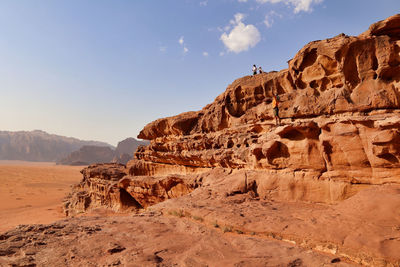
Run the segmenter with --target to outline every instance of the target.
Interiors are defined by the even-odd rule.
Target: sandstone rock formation
[[[72,152],[71,154],[61,160],[57,162],[58,164],[69,165],[87,165],[97,163],[105,163],[109,162],[113,159],[114,155],[114,151],[110,147],[100,146],[83,146],[77,151]]]
[[[113,159],[112,158],[112,162],[116,163],[127,164],[127,163],[133,156],[133,154],[139,146],[144,146],[149,144],[149,142],[147,141],[139,141],[134,138],[127,138],[122,141],[119,142],[115,151],[115,155]]]
[[[130,137],[123,140],[118,143],[116,148],[115,150],[116,156],[120,156],[126,154],[131,156],[132,157],[134,152],[135,152],[138,147],[143,145],[147,145],[150,143],[147,141],[141,141],[137,140],[134,138]]]
[[[148,144],[148,141],[139,141],[133,138],[128,138],[120,142],[119,141],[117,148],[114,150],[109,147],[101,146],[83,146],[78,150],[73,152],[66,157],[58,161],[57,164],[70,165],[88,165],[98,163],[106,163],[111,162],[125,164],[132,158],[134,152],[139,146]]]
[[[84,178],[75,188],[65,203],[65,211],[69,216],[104,206],[119,211],[154,211],[158,214],[191,220],[201,225],[212,226],[226,232],[262,238],[286,241],[302,248],[320,251],[360,264],[372,266],[400,266],[400,216],[398,207],[400,203],[400,97],[400,14],[370,26],[368,31],[356,37],[342,34],[331,39],[309,43],[294,56],[286,70],[243,77],[235,81],[212,103],[197,112],[188,112],[172,117],[156,120],[145,127],[137,137],[151,141],[149,145],[138,148],[132,160],[125,165],[115,164],[92,165],[82,171]],[[271,96],[278,92],[282,101],[280,107],[283,124],[277,127],[272,119]]]
[[[399,149],[398,140],[400,136],[399,100],[400,94],[400,14],[370,26],[369,30],[357,37],[342,34],[331,39],[311,42],[301,49],[289,63],[289,67],[285,70],[243,77],[235,81],[212,103],[197,112],[188,112],[172,117],[157,120],[147,125],[137,137],[152,140],[150,145],[136,152],[134,160],[129,163],[131,173],[140,173],[155,175],[163,171],[163,166],[169,170],[176,166],[176,172],[181,174],[179,167],[196,171],[218,167],[247,170],[257,173],[256,184],[257,194],[263,197],[272,195],[283,200],[303,200],[330,203],[335,203],[351,196],[365,185],[399,182]],[[281,99],[280,111],[284,125],[276,127],[272,120],[271,96],[274,92],[279,94]]]
[[[125,166],[121,164],[110,163],[108,164],[98,164],[92,165],[82,170],[83,178],[82,182],[76,186],[64,205],[66,215],[74,215],[84,212],[90,208],[102,207],[106,206],[116,211],[133,211],[150,206],[170,198],[179,197],[189,193],[197,186],[190,178],[180,175],[169,175],[157,177],[139,176],[130,176]]]

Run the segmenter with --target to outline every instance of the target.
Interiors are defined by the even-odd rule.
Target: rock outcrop
[[[131,138],[127,138],[119,142],[118,143],[116,148],[115,151],[116,156],[120,156],[126,154],[131,156],[132,158],[133,154],[139,146],[147,145],[150,143],[147,141],[141,141],[134,139],[136,138],[129,137]]]
[[[149,144],[149,142],[147,141],[139,141],[134,138],[127,138],[122,141],[119,142],[115,151],[115,155],[113,159],[112,158],[112,162],[116,163],[125,164],[133,157],[133,154],[139,146],[144,146]]]
[[[58,161],[57,164],[68,165],[87,165],[99,163],[105,163],[112,162],[116,163],[125,164],[132,158],[133,154],[138,147],[143,145],[147,145],[149,143],[146,141],[139,141],[133,138],[128,138],[120,142],[119,141],[117,148],[114,150],[109,147],[103,146],[83,146],[78,150],[73,152],[66,157]]]
[[[399,170],[400,148],[397,141],[400,137],[399,99],[400,95],[400,14],[370,26],[369,30],[357,37],[342,34],[330,39],[308,43],[290,62],[287,70],[247,76],[234,81],[214,102],[197,112],[188,112],[172,117],[157,120],[147,125],[137,137],[151,140],[150,145],[136,152],[134,160],[129,163],[131,173],[146,173],[147,169],[155,169],[149,175],[156,175],[163,165],[167,169],[177,166],[177,170],[183,166],[187,169],[208,169],[217,167],[257,171],[257,194],[268,197],[273,190],[275,196],[285,200],[302,200],[332,203],[348,198],[365,185],[400,182]],[[280,113],[284,123],[277,128],[272,120],[271,98],[274,93],[280,94]],[[306,193],[311,188],[319,193]]]
[[[72,153],[63,159],[57,162],[58,164],[67,165],[88,165],[96,163],[105,163],[109,162],[113,159],[115,154],[113,150],[109,147],[99,146],[83,146],[77,151],[72,152]]]
[[[285,70],[248,76],[236,80],[212,103],[200,110],[157,120],[145,126],[137,137],[151,141],[149,145],[138,148],[132,160],[126,165],[93,165],[83,170],[84,178],[64,206],[67,214],[73,214],[104,205],[115,210],[138,210],[149,207],[164,213],[197,211],[202,220],[224,222],[228,225],[234,225],[242,233],[268,233],[269,237],[286,240],[304,247],[320,250],[371,266],[397,266],[400,262],[399,216],[393,208],[399,202],[400,164],[400,14],[370,26],[368,31],[358,36],[340,35],[330,39],[311,42],[298,52]],[[375,194],[382,194],[382,189],[390,195],[386,200],[391,202],[384,211],[384,219],[380,218],[376,204],[370,201]],[[272,114],[272,94],[280,94],[282,125],[276,126]],[[361,226],[363,232],[354,233],[366,219],[369,223]],[[335,227],[341,228],[340,235],[335,235]],[[372,240],[360,238],[363,233]],[[286,203],[272,208],[273,203]],[[258,220],[247,219],[253,214]],[[282,213],[273,212],[278,209],[284,209]],[[334,221],[334,227],[328,225]]]
[[[78,214],[90,209],[101,207],[107,207],[117,211],[135,211],[150,206],[168,199],[182,196],[192,192],[196,185],[191,179],[181,175],[171,175],[155,177],[141,176],[130,176],[125,166],[121,164],[112,163],[106,164],[94,164],[82,170],[83,178],[80,184],[76,185],[73,191],[67,199],[64,205],[64,209],[67,216]]]

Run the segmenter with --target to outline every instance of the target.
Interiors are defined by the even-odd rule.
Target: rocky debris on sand
[[[73,218],[48,225],[22,226],[3,234],[0,243],[0,251],[11,251],[5,256],[0,256],[0,266],[171,266],[297,266],[316,266],[320,265],[344,267],[356,265],[344,262],[331,264],[333,257],[301,248],[289,243],[271,240],[257,236],[249,236],[229,233],[194,222],[188,218],[147,214],[141,214],[140,216],[98,217],[87,217]]]

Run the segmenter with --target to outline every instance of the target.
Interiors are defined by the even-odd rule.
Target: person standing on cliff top
[[[262,68],[261,67],[260,65],[258,69],[259,70],[259,74],[262,74],[263,72]]]
[[[276,124],[277,126],[281,124],[280,118],[279,115],[279,106],[278,108],[280,100],[280,99],[278,95],[274,93],[273,96],[272,104],[273,112],[275,118]]]
[[[254,64],[252,69],[253,73],[253,75],[256,75],[257,73],[257,68],[255,64]]]

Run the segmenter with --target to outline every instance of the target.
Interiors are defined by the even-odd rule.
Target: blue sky
[[[85,139],[104,141],[113,145],[127,137],[135,137],[146,124],[156,119],[192,110],[198,110],[215,99],[234,79],[250,74],[252,64],[261,65],[265,71],[284,69],[297,51],[310,41],[332,37],[343,32],[349,35],[357,35],[366,30],[370,24],[400,12],[400,0],[189,0],[18,0],[1,0],[0,6],[0,130],[12,131],[41,129],[51,133]]]

